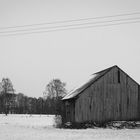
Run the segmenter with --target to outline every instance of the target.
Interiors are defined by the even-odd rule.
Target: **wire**
[[[12,36],[21,35],[32,34],[45,33],[49,32],[62,31],[68,30],[79,29],[93,28],[98,27],[103,27],[112,26],[125,24],[140,23],[140,21],[131,21],[133,22],[128,22],[116,23],[112,24],[98,25],[91,26],[79,27],[68,28],[62,29],[49,30],[45,31],[39,31],[33,32],[19,33],[12,34],[0,35],[1,36]]]
[[[91,22],[87,23],[73,24],[69,25],[55,26],[49,27],[35,28],[27,29],[19,30],[5,31],[0,32],[1,34],[10,33],[18,32],[31,31],[38,30],[47,29],[62,28],[69,27],[78,26],[89,25],[94,24],[109,23],[117,22],[124,21],[132,20],[136,20],[140,19],[140,17],[136,17],[138,18],[134,18],[120,19],[115,20],[103,21]]]
[[[139,15],[140,13],[140,12],[136,12],[134,13],[119,14],[106,16],[95,17],[87,18],[82,18],[69,20],[59,21],[50,22],[42,23],[33,24],[25,25],[10,26],[8,27],[0,27],[1,30],[5,29],[3,30],[12,28],[27,27],[37,26],[44,25],[54,24],[61,23],[66,23],[71,22],[82,21],[96,19],[103,19],[107,18],[120,17],[124,16]]]

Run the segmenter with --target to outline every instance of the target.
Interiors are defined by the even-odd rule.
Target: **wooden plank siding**
[[[68,122],[75,122],[75,102],[72,100],[68,100],[70,101],[66,101],[65,104],[66,110],[64,119],[66,119],[63,121]]]
[[[120,69],[117,67],[115,67],[112,69],[102,77],[93,84],[87,88],[81,93],[79,94],[77,99],[75,100],[74,111],[74,119],[72,119],[76,122],[91,122],[89,121],[101,122],[113,120],[132,120],[139,119],[139,115],[140,113],[138,105],[139,105],[140,96],[138,93],[139,89],[139,85]],[[120,76],[120,80],[118,74],[118,72]]]

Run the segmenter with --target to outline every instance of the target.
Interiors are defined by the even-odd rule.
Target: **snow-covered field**
[[[54,123],[54,115],[24,115],[14,114],[10,114],[6,116],[4,114],[0,114],[0,125],[16,126],[30,128],[38,128],[53,127]]]
[[[54,123],[54,116],[48,115],[31,115],[33,116],[27,115],[10,115],[6,116],[4,115],[0,115],[0,140],[98,140],[96,139],[103,140],[132,140],[140,140],[140,129],[124,129],[120,130],[112,129],[80,129],[61,129],[55,128],[53,127]]]

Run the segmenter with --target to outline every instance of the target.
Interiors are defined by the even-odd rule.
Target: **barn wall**
[[[131,120],[138,119],[138,84],[136,83],[124,73],[125,72],[120,71],[120,78],[119,80],[118,73],[118,68],[116,67],[109,72],[85,90],[80,94],[78,99],[76,100],[75,107],[75,121],[77,122],[96,121],[100,122],[112,120]]]
[[[138,115],[140,119],[140,84],[138,87]]]
[[[67,100],[69,101],[65,101],[65,114],[63,116],[63,121],[66,122],[74,122],[75,120],[75,104],[74,100]]]

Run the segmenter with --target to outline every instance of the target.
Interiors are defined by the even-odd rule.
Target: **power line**
[[[75,24],[65,25],[55,26],[49,27],[35,28],[25,29],[19,30],[5,31],[0,32],[2,34],[9,33],[22,32],[29,31],[33,31],[45,29],[49,29],[62,28],[70,27],[77,26],[82,26],[87,25],[98,24],[109,23],[118,22],[122,21],[120,22],[124,21],[137,20],[139,20],[140,18],[140,17],[136,17],[138,18],[129,18],[121,19],[113,20],[103,21],[91,22],[85,23]]]
[[[92,26],[78,27],[68,28],[62,29],[58,29],[43,31],[30,32],[22,33],[18,33],[12,34],[0,35],[1,36],[12,36],[21,35],[32,34],[45,33],[49,32],[62,31],[68,30],[81,29],[91,28],[100,27],[114,26],[117,25],[129,24],[136,23],[140,23],[140,21],[131,21],[133,22],[129,22],[115,23],[111,24],[97,25]]]
[[[119,14],[106,16],[93,17],[87,18],[82,18],[69,20],[57,21],[52,22],[40,23],[33,24],[23,25],[12,26],[6,27],[0,27],[1,30],[5,29],[3,30],[8,29],[15,28],[28,27],[37,26],[44,25],[48,25],[62,23],[74,22],[79,21],[83,21],[97,19],[103,19],[107,18],[120,17],[124,16],[139,15],[140,13],[140,12],[136,12],[134,13]]]

